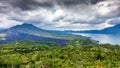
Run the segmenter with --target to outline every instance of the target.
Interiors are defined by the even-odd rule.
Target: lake
[[[99,41],[101,43],[106,43],[115,44],[119,44],[120,46],[120,35],[116,35],[104,34],[96,34],[82,33],[74,33],[72,34],[85,36],[88,37],[90,37],[95,40]]]

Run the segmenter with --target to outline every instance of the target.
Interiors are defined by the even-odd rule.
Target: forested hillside
[[[104,44],[97,44],[97,43],[90,40],[73,40],[64,46],[59,46],[55,43],[46,43],[42,42],[28,41],[20,41],[7,44],[4,44],[0,45],[0,68],[119,68],[120,66],[120,46],[116,45]]]

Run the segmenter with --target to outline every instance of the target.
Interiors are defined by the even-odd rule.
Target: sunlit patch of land
[[[1,34],[0,35],[0,40],[6,40],[6,37],[7,35],[3,33]]]

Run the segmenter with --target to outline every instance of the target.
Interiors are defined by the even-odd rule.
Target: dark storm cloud
[[[67,7],[72,5],[73,7],[73,5],[84,4],[88,5],[89,4],[95,4],[101,1],[105,1],[103,0],[0,0],[1,3],[2,1],[2,3],[7,5],[7,4],[12,6],[13,7],[17,7],[22,9],[23,10],[37,9],[35,8],[39,7],[51,8],[55,5],[53,4],[57,4],[61,6],[63,5]]]
[[[41,7],[50,7],[54,4],[47,2],[39,2],[35,0],[0,0],[0,2],[4,4],[9,5],[12,7],[19,8],[23,10],[26,10],[35,9],[40,6]]]
[[[60,3],[66,5],[66,6],[71,5],[84,4],[88,5],[89,4],[95,4],[101,1],[105,1],[103,0],[57,0],[59,4]]]

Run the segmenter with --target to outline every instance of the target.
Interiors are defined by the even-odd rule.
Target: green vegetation
[[[64,46],[60,46],[54,43],[34,42],[36,41],[22,41],[6,44],[0,45],[0,68],[119,68],[120,66],[120,46],[116,45],[104,44],[98,44],[95,42],[88,40],[73,40]]]

